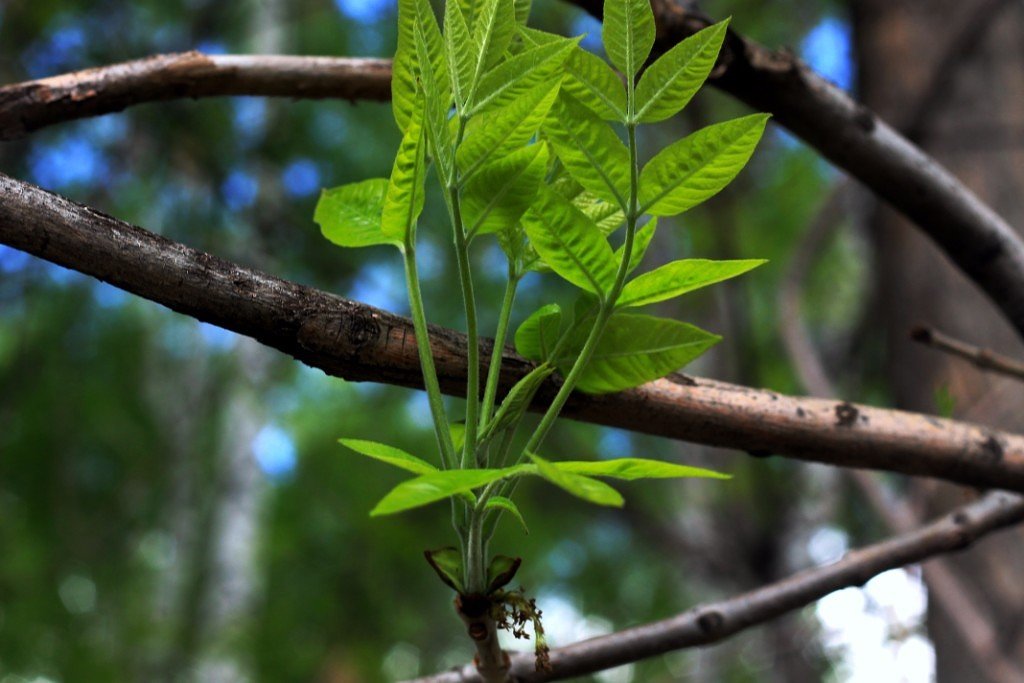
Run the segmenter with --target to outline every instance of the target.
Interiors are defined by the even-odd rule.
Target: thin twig
[[[193,317],[254,338],[327,373],[349,379],[422,387],[422,375],[410,320],[246,268],[171,241],[31,185],[0,175],[0,242],[99,279]],[[878,469],[941,478],[968,485],[1024,491],[1024,436],[967,423],[825,399],[801,398],[705,379],[676,375],[621,393],[593,396],[575,394],[566,406],[566,417],[689,441],[744,450],[760,456],[775,453],[839,466]],[[465,391],[466,365],[465,336],[436,326],[431,329],[431,345],[442,390],[457,395]],[[500,386],[505,392],[534,366],[509,350],[505,353]],[[538,394],[533,407],[542,409],[558,389],[558,380],[549,380]],[[484,341],[480,357],[488,358],[492,347]]]
[[[910,335],[913,340],[930,347],[967,360],[979,368],[1001,374],[1019,380],[1024,380],[1024,363],[1015,359],[995,352],[957,339],[928,326],[918,325],[912,329]]]
[[[726,600],[697,607],[675,617],[591,639],[551,651],[552,672],[535,672],[532,655],[518,654],[512,657],[513,680],[519,683],[560,680],[583,675],[682,649],[715,643],[753,626],[759,625],[813,602],[830,593],[849,586],[858,586],[884,571],[923,561],[936,555],[963,549],[982,536],[1002,528],[1024,521],[1024,502],[1018,496],[992,492],[979,500],[961,508],[919,529],[849,553],[836,563],[802,572],[783,580]],[[454,670],[417,679],[414,683],[478,683],[480,679],[473,665],[468,664]]]

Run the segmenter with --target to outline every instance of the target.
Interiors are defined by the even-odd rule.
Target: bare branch
[[[1024,504],[1017,495],[992,493],[918,530],[851,552],[834,564],[804,571],[786,579],[726,600],[697,607],[675,617],[580,642],[551,652],[552,672],[534,672],[532,657],[520,653],[512,657],[513,680],[524,683],[565,679],[599,671],[681,649],[715,643],[750,627],[764,623],[842,588],[861,585],[881,572],[921,561],[939,554],[963,549],[984,535],[1024,520]],[[418,679],[413,683],[477,683],[481,680],[471,664],[449,672]]]
[[[1020,361],[985,348],[979,347],[962,341],[929,327],[921,325],[912,329],[911,338],[915,341],[936,349],[967,360],[979,368],[1012,377],[1019,380],[1024,380],[1024,362]]]
[[[386,101],[390,99],[391,61],[382,59],[280,56],[276,55],[207,55],[194,51],[163,55],[41,79],[0,88],[0,141],[18,138],[34,130],[60,122],[119,111],[136,104],[173,99],[234,95],[279,96],[298,98],[329,98]]]
[[[31,185],[0,175],[0,242],[79,271],[196,318],[254,338],[326,373],[345,378],[420,387],[421,377],[411,324],[407,319],[307,287],[275,278],[171,241]],[[878,469],[946,479],[968,485],[1024,491],[1024,437],[966,423],[824,399],[798,398],[706,379],[675,375],[622,393],[598,396],[576,395],[567,406],[566,417],[709,445],[740,449],[762,456],[774,453],[841,466]],[[434,327],[431,342],[442,387],[451,394],[464,392],[466,363],[464,335]],[[503,363],[502,385],[506,390],[533,366],[509,350]],[[544,407],[558,387],[551,381],[539,393],[535,405]],[[490,343],[485,341],[482,358],[490,357]]]

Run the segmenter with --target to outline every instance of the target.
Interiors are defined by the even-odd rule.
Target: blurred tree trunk
[[[858,55],[860,96],[866,105],[905,130],[1018,229],[1024,227],[1024,150],[1020,140],[1024,125],[1024,16],[1019,3],[984,0],[855,0],[851,2]],[[916,322],[925,322],[965,340],[1024,358],[1024,346],[987,300],[939,254],[935,247],[892,211],[879,207],[871,219],[879,266],[879,316],[888,347],[888,375],[899,407],[936,413],[936,391],[947,390],[956,399],[955,415],[1017,431],[1024,429],[1024,387],[910,342],[908,331]],[[951,557],[986,614],[992,615],[1008,659],[1024,660],[1024,588],[1019,580],[1024,566],[1024,531],[1015,530],[1012,538],[991,539],[963,555]],[[972,660],[944,615],[933,609],[927,625],[937,650],[938,683],[989,681]],[[928,513],[934,514],[975,493],[951,486],[919,481],[916,493],[926,496]]]

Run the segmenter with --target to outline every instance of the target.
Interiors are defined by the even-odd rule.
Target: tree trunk
[[[1024,128],[1024,17],[1019,4],[996,0],[898,0],[856,0],[852,5],[859,64],[860,96],[866,105],[903,129],[1018,229],[1024,227],[1024,147],[1019,139]],[[899,407],[936,413],[936,391],[948,390],[955,399],[955,415],[1018,431],[1024,428],[1024,388],[1019,383],[985,373],[964,362],[914,344],[907,332],[920,321],[973,343],[1024,358],[1024,345],[976,287],[959,274],[926,238],[890,210],[880,207],[874,214],[871,227],[878,253],[880,318],[887,338],[888,374]],[[1024,565],[1024,531],[1017,529],[1012,537],[983,543],[970,552],[950,558],[986,614],[990,614],[1002,642],[996,645],[1012,661],[1024,660],[1024,589],[1019,579]],[[929,614],[928,629],[936,647],[938,683],[992,681],[951,628],[948,616],[935,609]],[[929,515],[977,494],[959,487],[919,482],[917,493],[926,494]]]

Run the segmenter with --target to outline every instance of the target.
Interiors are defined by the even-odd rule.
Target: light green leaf
[[[435,466],[400,449],[385,444],[364,440],[339,438],[339,443],[356,452],[371,458],[417,474],[427,474],[439,471]]]
[[[533,206],[524,214],[522,222],[533,246],[544,261],[558,274],[582,289],[603,296],[612,286],[616,277],[617,267],[611,247],[596,225],[584,214],[568,201],[547,187],[541,187]]]
[[[398,44],[392,68],[392,109],[400,130],[405,133],[409,120],[420,109],[418,80],[426,75],[421,65],[430,63],[438,97],[443,98],[447,96],[450,87],[448,81],[443,40],[435,17],[428,0],[398,0]],[[417,52],[415,35],[417,27],[422,31],[427,46],[428,60],[422,60]]]
[[[694,290],[735,277],[765,263],[765,260],[729,260],[719,261],[703,259],[687,259],[669,263],[654,270],[643,274],[626,284],[617,302],[618,307],[637,307],[673,298]]]
[[[424,132],[418,117],[414,117],[409,120],[407,129],[396,156],[384,201],[381,223],[382,231],[387,237],[405,242],[414,236],[415,224],[424,206],[425,156],[425,145]]]
[[[520,26],[524,26],[527,24],[531,8],[531,0],[514,0],[514,6],[515,20]]]
[[[659,58],[645,70],[637,86],[635,120],[641,122],[654,122],[663,120],[675,114],[685,106],[706,80],[715,63],[728,27],[729,20],[725,20],[704,29],[680,42]]]
[[[586,215],[598,228],[603,235],[607,236],[613,233],[624,224],[625,216],[623,211],[614,203],[599,198],[588,191],[584,191],[572,198],[572,203]]]
[[[515,225],[532,203],[545,174],[548,161],[548,154],[545,144],[533,144],[515,151],[508,155],[487,163],[466,184],[460,195],[464,219],[470,236],[501,231]]]
[[[447,585],[461,594],[464,590],[464,571],[462,563],[462,553],[454,547],[446,547],[432,551],[425,551],[424,555],[441,580]]]
[[[539,309],[529,316],[517,329],[515,335],[515,345],[518,353],[528,359],[536,361],[543,361],[547,359],[558,339],[562,316],[562,312],[558,304],[549,304]]]
[[[554,366],[540,365],[518,381],[503,400],[491,422],[484,429],[481,442],[485,441],[516,423],[528,408],[535,394],[542,384],[555,370]]]
[[[629,153],[625,145],[612,128],[568,95],[563,94],[550,112],[544,129],[558,156],[569,172],[585,189],[624,210],[630,193],[630,168]]]
[[[666,478],[701,478],[730,479],[731,475],[725,474],[702,468],[681,465],[657,460],[633,458],[616,459],[597,461],[558,461],[550,463],[562,471],[593,477],[606,477],[624,480],[633,480],[649,478],[661,479]]]
[[[561,470],[553,464],[534,454],[527,453],[535,464],[539,475],[553,484],[573,495],[595,504],[616,507],[621,507],[624,503],[622,496],[613,488],[598,480]]]
[[[433,69],[428,69],[421,73],[422,85],[423,119],[433,156],[438,164],[442,177],[447,178],[451,174],[453,161],[451,137],[448,125],[448,114],[451,104],[451,93],[447,78],[447,70],[444,71],[444,85],[440,84]],[[421,27],[417,25],[415,29],[416,49],[421,64],[429,58],[429,44]],[[440,62],[444,69],[444,60]]]
[[[545,118],[557,95],[561,78],[555,77],[527,92],[507,107],[495,110],[485,117],[476,117],[471,119],[466,131],[466,137],[457,152],[457,160],[465,183],[489,159],[497,159],[523,146],[533,137]]]
[[[472,25],[472,30],[475,42],[481,47],[479,71],[491,68],[500,61],[509,45],[516,30],[515,10],[513,0],[483,0],[479,17]]]
[[[643,315],[617,313],[611,317],[590,361],[581,375],[577,386],[583,392],[597,394],[625,390],[662,377],[695,359],[720,340],[719,336],[711,334],[692,325],[674,320]],[[566,345],[566,352],[555,362],[563,373],[568,372],[589,330],[582,326],[575,329],[573,342]]]
[[[482,77],[479,84],[471,114],[507,106],[524,94],[550,79],[560,71],[566,59],[576,44],[575,40],[562,39],[562,40],[531,48],[513,57],[491,70]]]
[[[484,510],[492,510],[505,511],[511,514],[519,523],[526,534],[529,534],[529,530],[520,511],[513,501],[506,497],[496,495],[489,498],[484,506]]]
[[[604,0],[602,39],[605,49],[612,63],[628,78],[633,78],[646,60],[653,46],[655,37],[655,27],[653,14],[649,0]]]
[[[665,216],[678,214],[706,200],[724,188],[745,166],[762,134],[769,115],[755,114],[707,127],[663,149],[643,169],[640,179],[640,201],[643,213]]]
[[[371,512],[371,516],[379,516],[393,514],[425,505],[464,493],[471,493],[473,489],[481,487],[498,480],[527,473],[521,466],[501,469],[475,469],[445,470],[422,475],[401,483],[382,498]]]
[[[381,218],[386,190],[388,185],[387,179],[375,178],[322,191],[313,219],[320,226],[322,234],[330,241],[342,247],[361,247],[384,244],[400,245],[401,241],[385,236],[381,229]]]
[[[632,273],[641,263],[654,236],[657,226],[657,218],[655,217],[639,228],[635,234],[634,241],[629,263],[627,267],[627,272]],[[615,257],[618,262],[621,262],[625,245],[615,251]],[[619,303],[622,299],[620,294]]]
[[[566,62],[567,77],[563,82],[563,91],[571,95],[602,119],[620,122],[624,122],[626,118],[626,96],[623,82],[607,63],[596,55],[582,48],[575,48]]]
[[[467,110],[479,59],[479,44],[473,40],[466,19],[458,2],[446,2],[444,34],[448,69],[451,76],[452,90],[457,109],[461,113]]]
[[[466,429],[464,421],[451,421],[449,424],[449,432],[451,436],[454,448],[456,452],[461,452],[465,443],[465,435]]]

